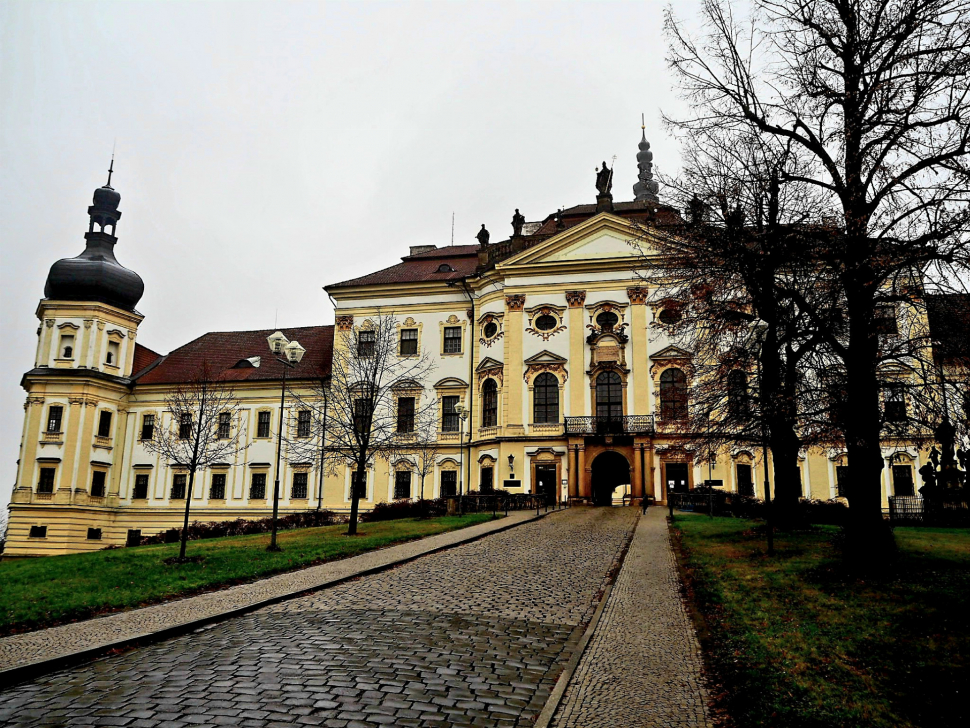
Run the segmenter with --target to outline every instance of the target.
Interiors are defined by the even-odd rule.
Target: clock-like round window
[[[537,317],[534,322],[534,326],[537,330],[544,331],[548,331],[556,328],[558,321],[554,316],[548,314],[544,314]]]
[[[498,325],[494,322],[490,321],[484,325],[483,330],[483,334],[486,339],[491,339],[496,335],[498,331]]]
[[[681,321],[682,315],[679,309],[675,307],[667,307],[660,312],[659,317],[660,322],[666,325],[674,325]]]
[[[604,331],[611,331],[617,324],[619,320],[618,316],[614,312],[607,311],[599,314],[596,318],[597,325]]]

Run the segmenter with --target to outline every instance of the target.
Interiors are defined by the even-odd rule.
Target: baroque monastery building
[[[440,453],[424,489],[427,497],[506,486],[516,492],[542,492],[565,501],[608,504],[620,494],[664,501],[670,491],[685,491],[711,477],[729,491],[763,495],[758,450],[741,445],[702,464],[682,442],[689,354],[669,340],[661,323],[665,312],[634,273],[645,261],[631,241],[637,238],[648,251],[650,232],[679,222],[678,211],[659,202],[648,141],[641,139],[634,201],[613,202],[611,169],[598,171],[596,203],[576,205],[530,223],[516,211],[511,238],[491,244],[483,225],[477,245],[415,246],[395,265],[358,278],[325,286],[335,303],[335,324],[281,330],[307,348],[302,361],[287,374],[287,383],[298,390],[329,375],[336,333],[365,327],[368,318],[394,311],[404,352],[429,352],[437,365],[423,392],[438,401]],[[192,498],[192,520],[208,521],[271,515],[277,427],[299,418],[279,408],[281,368],[266,352],[270,330],[209,333],[163,356],[138,342],[142,279],[115,260],[120,196],[111,186],[95,190],[84,252],[53,264],[37,314],[40,321],[35,366],[22,377],[28,396],[5,555],[41,555],[93,550],[181,526],[186,497]],[[193,493],[186,493],[186,474],[144,447],[156,427],[166,425],[165,399],[173,387],[190,380],[204,360],[233,386],[242,406],[237,423],[251,444],[231,461],[197,472]],[[311,464],[291,465],[284,458],[281,475],[280,514],[322,507],[340,511],[350,508],[351,467],[327,474]],[[805,453],[801,465],[802,491],[807,498],[836,498],[846,463],[842,450]],[[398,475],[401,465],[379,461],[369,470],[362,509],[399,497],[417,497],[418,475]],[[893,465],[884,472],[883,497],[913,493],[915,472],[925,458],[916,448],[895,448]]]

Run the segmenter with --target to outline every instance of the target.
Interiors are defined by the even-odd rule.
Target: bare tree
[[[190,380],[175,387],[165,399],[167,421],[154,429],[152,438],[144,443],[146,449],[161,456],[168,464],[188,471],[188,483],[184,494],[185,500],[184,518],[178,560],[185,560],[190,510],[196,472],[220,463],[229,463],[236,454],[248,448],[245,436],[243,421],[240,415],[240,403],[231,386],[219,380],[208,362],[204,362]]]
[[[311,443],[327,443],[322,454],[329,472],[338,472],[345,464],[351,467],[351,510],[348,535],[356,535],[360,498],[365,495],[367,470],[379,459],[389,461],[408,457],[416,443],[415,426],[427,419],[436,406],[434,394],[426,391],[425,381],[435,365],[426,353],[403,350],[397,319],[378,310],[354,328],[338,332],[335,339],[331,375],[326,387],[323,382],[309,394],[294,392],[296,407],[310,412],[310,437],[301,443],[290,440],[288,457],[309,458],[300,455],[301,448]],[[320,457],[320,449],[315,449],[316,457]]]
[[[818,253],[836,279],[845,317],[844,325],[819,329],[845,377],[845,401],[843,427],[852,476],[848,495],[851,504],[846,542],[851,555],[864,559],[893,549],[892,536],[881,515],[881,401],[879,308],[909,302],[914,296],[912,282],[929,275],[937,287],[954,280],[953,270],[970,271],[970,209],[970,4],[965,0],[754,0],[751,21],[739,23],[728,0],[706,0],[703,6],[704,36],[697,40],[687,35],[670,10],[667,20],[670,64],[695,113],[688,119],[667,121],[679,131],[715,126],[727,132],[750,127],[798,151],[809,168],[797,180],[814,187],[839,208],[838,231]]]

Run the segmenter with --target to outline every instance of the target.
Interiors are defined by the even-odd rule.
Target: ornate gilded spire
[[[653,179],[652,165],[653,154],[650,150],[650,144],[645,137],[645,123],[642,115],[642,136],[637,157],[639,171],[638,176],[638,181],[633,188],[636,201],[658,203],[658,199],[659,183]]]

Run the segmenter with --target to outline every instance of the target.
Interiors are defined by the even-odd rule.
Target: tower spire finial
[[[113,172],[114,153],[113,151],[110,164],[109,169],[108,179],[105,187],[111,187],[111,179]]]
[[[639,144],[639,151],[637,155],[638,167],[638,180],[633,189],[636,201],[658,203],[659,199],[657,194],[659,190],[659,184],[653,177],[652,166],[653,154],[650,150],[650,145],[645,136],[645,115],[641,113],[641,120],[642,138]]]

